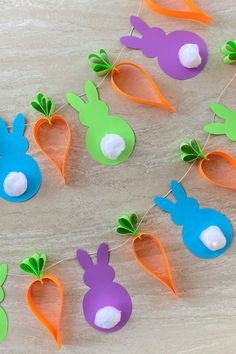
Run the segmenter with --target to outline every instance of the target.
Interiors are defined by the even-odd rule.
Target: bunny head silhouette
[[[196,215],[199,211],[199,205],[196,199],[191,197],[187,197],[185,190],[183,188],[177,181],[173,180],[171,183],[171,189],[174,196],[177,202],[173,202],[165,198],[159,196],[154,199],[155,203],[163,210],[170,213],[172,221],[177,225],[184,225],[189,219],[191,215]]]
[[[115,275],[113,268],[108,265],[109,261],[109,252],[108,247],[104,242],[98,247],[97,254],[97,262],[94,264],[90,256],[86,251],[79,249],[77,251],[77,257],[78,261],[85,272],[83,278],[85,284],[90,288],[85,295],[83,299],[83,311],[86,321],[95,329],[103,332],[110,333],[119,330],[126,324],[129,319],[132,312],[132,304],[130,296],[124,287],[114,281]]]
[[[214,114],[216,115],[224,121],[220,122],[212,122],[204,126],[204,129],[207,133],[217,135],[225,135],[232,141],[236,141],[236,111],[232,111],[220,103],[216,102],[212,103],[210,107]]]
[[[85,90],[88,101],[88,103],[86,103],[78,96],[70,92],[66,94],[66,98],[69,104],[76,110],[80,113],[79,117],[82,124],[88,127],[92,127],[96,120],[101,120],[107,117],[109,109],[106,103],[99,99],[98,90],[91,80],[87,80],[85,84]]]
[[[127,160],[132,153],[135,145],[135,135],[130,125],[122,118],[118,116],[109,114],[109,109],[106,103],[100,100],[99,97],[98,92],[94,84],[90,81],[86,81],[85,90],[88,98],[88,102],[87,104],[79,97],[69,92],[66,97],[70,105],[79,112],[79,118],[82,124],[88,127],[85,140],[87,149],[92,158],[99,163],[106,165],[114,165],[119,164]]]
[[[124,45],[129,48],[142,50],[143,54],[149,58],[153,58],[157,56],[158,54],[158,46],[154,44],[158,43],[158,40],[162,40],[166,35],[164,31],[162,29],[154,27],[154,28],[149,27],[145,22],[138,17],[136,16],[131,16],[130,18],[130,22],[135,29],[142,35],[142,38],[139,38],[132,35],[125,36],[121,37],[120,41]]]
[[[162,29],[155,27],[151,28],[142,20],[139,17],[131,16],[130,21],[133,26],[142,36],[141,38],[136,37],[133,35],[123,36],[120,40],[122,44],[129,48],[140,49],[146,57],[151,58],[156,57],[159,67],[169,76],[175,79],[182,80],[190,79],[199,74],[204,68],[208,59],[208,50],[205,41],[197,34],[193,32],[182,30],[174,31],[166,34]]]
[[[94,264],[89,254],[85,251],[81,249],[77,250],[77,257],[78,261],[85,272],[83,278],[85,284],[91,288],[95,288],[104,287],[104,284],[109,283],[113,281],[115,277],[115,273],[112,267],[108,265],[109,261],[109,253],[108,246],[103,242],[99,247],[97,251],[97,262],[98,263]]]
[[[176,203],[170,201],[162,197],[156,197],[155,202],[161,209],[170,213],[172,221],[177,225],[182,225],[182,236],[184,244],[189,250],[192,253],[196,256],[202,258],[214,258],[219,256],[225,252],[229,247],[232,241],[233,232],[231,223],[225,215],[211,208],[200,208],[196,199],[187,197],[183,187],[176,181],[171,181],[171,188],[173,195],[176,199]]]
[[[24,136],[25,124],[25,120],[23,114],[18,114],[15,119],[13,123],[12,131],[8,133],[8,128],[5,122],[0,118],[0,154],[4,156],[5,155],[13,155],[24,154],[27,152],[29,145],[27,140]]]
[[[0,197],[11,202],[22,202],[27,200],[34,196],[38,191],[41,185],[42,177],[38,164],[32,157],[26,154],[29,146],[27,139],[24,137],[25,123],[25,119],[23,114],[18,114],[13,123],[12,131],[8,133],[8,128],[5,122],[0,117]]]

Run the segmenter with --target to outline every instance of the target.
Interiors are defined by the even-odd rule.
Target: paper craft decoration
[[[181,153],[181,160],[191,163],[196,160],[199,160],[198,165],[200,173],[208,182],[217,186],[234,190],[236,190],[236,161],[233,157],[228,154],[224,152],[218,151],[214,151],[207,153],[204,155],[201,148],[199,144],[196,140],[190,140],[189,142],[185,142],[180,145]]]
[[[117,226],[116,231],[119,235],[126,236],[133,235],[132,246],[132,253],[134,257],[140,266],[148,273],[170,289],[176,295],[176,290],[173,283],[172,277],[171,270],[168,259],[167,254],[160,240],[154,235],[150,233],[138,232],[137,227],[138,219],[136,214],[129,215],[124,215],[119,218],[117,222]]]
[[[182,153],[181,156],[181,160],[191,163],[196,160],[200,159],[204,159],[205,157],[201,148],[199,144],[196,140],[193,139],[188,142],[181,143],[180,145],[180,149]]]
[[[67,93],[66,97],[68,102],[73,108],[79,112],[79,119],[82,124],[88,127],[86,138],[86,146],[89,153],[96,162],[107,165],[116,165],[127,160],[133,151],[135,144],[135,135],[132,129],[128,123],[120,117],[112,115],[109,115],[109,109],[106,103],[100,100],[98,94],[96,87],[92,82],[88,80],[85,85],[85,89],[88,101],[88,103],[86,103],[78,96],[72,93]]]
[[[176,110],[169,103],[162,94],[158,88],[156,84],[150,75],[143,69],[139,66],[131,62],[122,62],[118,63],[113,66],[110,61],[108,56],[105,50],[101,49],[97,55],[93,53],[88,56],[89,62],[92,69],[96,76],[104,76],[111,72],[111,82],[114,89],[122,96],[132,101],[143,104],[150,105],[163,108],[172,112]]]
[[[6,337],[8,332],[8,317],[6,312],[2,306],[0,306],[0,343],[2,343]],[[3,285],[7,277],[8,271],[8,265],[6,264],[1,264],[0,267],[0,303],[2,303],[3,302],[5,297],[5,293],[3,289]]]
[[[152,28],[137,16],[130,16],[130,24],[142,35],[141,39],[132,35],[124,36],[120,39],[122,44],[129,48],[140,49],[146,57],[151,58],[157,57],[157,60],[160,67],[166,74],[175,79],[182,80],[186,80],[197,76],[204,68],[208,59],[208,49],[203,39],[195,33],[187,31],[175,31],[167,34],[160,28],[154,27]]]
[[[23,202],[28,200],[36,194],[41,186],[42,178],[41,172],[37,163],[30,155],[26,154],[29,147],[28,140],[24,137],[25,123],[25,119],[23,114],[19,113],[16,117],[13,123],[13,127],[11,132],[8,132],[7,124],[0,118],[0,156],[1,154],[0,163],[0,197],[10,202]]]
[[[212,22],[212,18],[204,13],[195,3],[194,1],[190,0],[185,0],[177,1],[177,6],[179,2],[180,3],[184,3],[188,7],[189,11],[174,10],[160,6],[164,2],[161,0],[145,0],[146,5],[153,11],[165,16],[184,19],[188,19],[197,21],[201,22],[205,24],[209,24]]]
[[[173,202],[163,197],[158,196],[154,200],[156,205],[161,209],[169,213],[170,213],[172,221],[177,225],[182,225],[182,236],[185,246],[196,256],[202,258],[214,258],[219,256],[225,252],[229,247],[232,241],[232,225],[226,216],[213,209],[207,208],[200,208],[196,199],[187,197],[186,193],[181,184],[174,180],[171,183],[171,187],[172,193],[177,202]]]
[[[212,103],[210,107],[214,114],[216,115],[224,121],[223,123],[215,122],[210,123],[204,126],[204,131],[210,134],[217,135],[226,135],[230,141],[236,141],[236,111],[232,111],[227,108],[221,104],[215,102],[213,103]]]
[[[59,349],[62,347],[62,342],[60,336],[60,323],[64,297],[64,291],[61,282],[53,275],[48,274],[46,275],[43,274],[46,262],[46,255],[42,254],[35,253],[31,257],[24,259],[20,265],[20,269],[25,272],[36,277],[36,279],[29,285],[27,293],[27,300],[29,308],[43,326],[45,326],[56,342]],[[36,304],[35,300],[35,296],[33,290],[36,285],[41,285],[42,292],[46,287],[46,290],[49,282],[51,282],[56,288],[58,292],[59,299],[58,300],[58,307],[57,312],[54,317],[55,319],[55,324],[52,324],[42,312]],[[36,297],[40,297],[39,292]],[[56,300],[52,301],[55,303]]]
[[[84,270],[84,282],[90,289],[83,298],[83,311],[86,321],[95,329],[103,332],[110,333],[115,332],[125,326],[131,315],[132,311],[132,304],[131,299],[126,289],[119,284],[114,282],[115,274],[114,270],[109,264],[109,252],[108,247],[105,243],[101,243],[97,251],[97,263],[94,264],[89,254],[85,251],[81,249],[77,249],[77,258],[79,263]]]
[[[224,55],[224,63],[228,64],[235,63],[236,61],[236,41],[227,41],[223,46],[221,50]]]
[[[56,168],[60,174],[63,178],[63,182],[65,183],[65,167],[66,161],[70,146],[71,138],[71,133],[70,128],[66,120],[62,117],[54,114],[55,106],[53,102],[45,95],[40,92],[37,96],[37,101],[32,101],[31,104],[33,108],[39,112],[44,114],[44,117],[41,118],[35,123],[33,131],[34,137],[36,144],[41,151],[51,162]]]

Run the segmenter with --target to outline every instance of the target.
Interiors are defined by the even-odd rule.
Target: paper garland
[[[176,291],[173,282],[172,278],[171,271],[168,259],[167,254],[162,244],[155,235],[149,233],[139,232],[137,230],[138,219],[136,214],[129,215],[124,215],[119,218],[117,222],[117,226],[116,231],[119,235],[126,236],[131,235],[133,236],[132,245],[132,253],[134,257],[140,266],[148,273],[169,288],[176,296]]]
[[[100,48],[99,54],[92,53],[88,57],[90,65],[94,73],[98,76],[102,76],[107,75],[110,71],[111,75],[111,82],[114,89],[122,96],[129,100],[142,104],[154,106],[163,108],[172,112],[176,110],[169,103],[162,94],[158,88],[156,84],[152,78],[146,71],[136,64],[131,62],[122,62],[118,63],[113,66],[112,65],[105,50]]]
[[[105,244],[101,244],[97,252],[98,265],[94,265],[88,253],[82,250],[77,250],[77,257],[81,265],[85,269],[84,282],[92,288],[84,297],[84,313],[87,320],[93,327],[104,332],[112,332],[124,326],[130,317],[132,310],[132,303],[129,295],[123,287],[113,282],[114,270],[108,265],[109,259],[109,253],[108,248]],[[220,227],[227,239],[227,245],[219,252],[214,252],[214,257],[220,255],[229,247],[232,240],[232,226],[225,216],[211,209],[200,209],[196,200],[192,198],[188,198],[178,182],[172,181],[172,191],[177,200],[175,204],[161,197],[156,197],[155,202],[161,208],[171,213],[172,219],[177,225],[181,224],[183,228],[183,239],[186,245],[192,253],[203,258],[213,258],[207,254],[206,249],[199,246],[199,232],[212,221]],[[27,273],[35,275],[37,280],[32,282],[28,289],[27,298],[28,304],[31,310],[42,324],[48,329],[60,348],[62,344],[59,333],[60,318],[63,301],[63,288],[60,282],[54,275],[43,275],[46,259],[46,254],[35,254],[31,257],[26,259],[20,264],[20,268]],[[32,102],[32,106],[47,116],[35,123],[34,134],[37,145],[41,150],[56,167],[64,179],[65,176],[65,163],[70,143],[70,129],[66,121],[61,116],[52,116],[54,109],[54,105],[48,97],[42,94],[37,95],[38,102]],[[117,232],[121,235],[133,235],[132,247],[134,257],[143,269],[176,293],[166,252],[161,243],[153,234],[137,232],[137,219],[136,214],[122,216],[118,221]],[[171,111],[174,110],[161,94],[151,77],[141,68],[134,63],[126,62],[119,63],[112,67],[108,61],[97,73],[102,74],[111,73],[112,86],[122,95],[131,100],[145,104],[162,107]],[[130,67],[141,73],[152,87],[156,95],[162,102],[158,102],[132,95],[122,90],[116,82],[116,77],[125,66]],[[59,293],[58,316],[55,326],[51,324],[34,303],[32,288],[38,282],[45,287],[48,280],[57,287]],[[65,151],[60,163],[48,152],[39,140],[39,129],[43,127],[45,123],[51,128],[55,129],[56,123],[63,124],[63,132],[67,131],[67,143],[65,147]],[[197,141],[192,141],[188,144],[181,145],[182,155],[183,160],[189,162],[199,159],[199,168],[204,177],[213,183],[227,188],[231,188],[212,180],[205,173],[204,165],[214,156],[221,157],[226,160],[235,168],[236,162],[231,156],[221,152],[211,152],[204,155]],[[99,310],[103,305],[108,306],[112,305],[110,298],[116,299],[115,305],[120,306],[121,320],[116,327],[110,329],[98,328],[94,323],[94,309]],[[152,0],[145,0],[149,7],[167,16],[184,17],[208,23],[212,20],[207,16],[190,0],[183,0],[192,12],[174,11],[162,8]],[[229,116],[225,107],[218,115],[225,120],[224,129],[213,126],[212,134],[225,134],[235,142],[233,122],[235,114],[231,111]],[[226,55],[224,59],[225,63],[231,63],[235,61],[235,42],[230,41],[223,47],[222,52]],[[8,319],[5,311],[0,306],[0,344],[7,335],[8,325]],[[159,251],[164,267],[164,275],[159,273],[160,262],[158,262],[158,272],[156,266],[150,263],[150,250]],[[4,300],[5,295],[2,287],[7,275],[7,265],[3,263],[0,267],[0,303]],[[187,224],[191,218],[199,213],[200,219],[196,218],[199,228],[194,223],[194,227]],[[181,80],[186,78],[178,73],[176,77],[161,66],[168,75]],[[13,128],[13,133],[16,126],[22,126],[19,122],[22,115],[18,115]],[[187,38],[186,31],[176,31],[175,34]],[[187,218],[179,223],[184,210],[188,213]],[[190,230],[195,232],[193,240],[189,240]],[[98,113],[108,110],[105,103],[103,107]],[[0,122],[0,129],[4,128],[1,120]],[[94,286],[98,291],[92,292]],[[172,211],[179,209],[178,214]],[[102,287],[104,281],[107,288]],[[146,246],[150,241],[151,247]]]
[[[62,347],[62,343],[60,335],[60,321],[64,298],[64,292],[63,287],[59,280],[53,275],[44,275],[43,272],[45,267],[46,261],[46,254],[41,254],[36,253],[30,257],[23,260],[20,265],[20,269],[25,272],[36,277],[36,279],[29,285],[27,293],[27,300],[29,308],[45,328],[46,327],[56,342],[59,349]],[[59,298],[58,301],[58,307],[57,312],[55,315],[55,325],[50,322],[45,315],[41,311],[36,304],[34,300],[34,296],[33,289],[36,285],[41,285],[44,289],[50,281],[57,289]]]
[[[188,7],[189,11],[176,10],[172,10],[168,8],[162,7],[163,0],[144,0],[147,6],[153,11],[165,16],[183,19],[188,19],[197,21],[201,22],[205,24],[209,24],[212,22],[212,18],[204,13],[195,3],[193,0],[185,0],[177,1],[177,5],[178,7],[178,2],[183,3]]]
[[[40,169],[35,159],[26,153],[30,144],[24,136],[25,126],[25,119],[23,114],[19,113],[16,117],[13,123],[13,127],[11,132],[8,132],[7,124],[0,118],[0,139],[1,143],[0,152],[1,157],[0,162],[0,197],[10,202],[15,202],[17,203],[26,201],[33,197],[38,191],[41,185],[42,177]],[[18,189],[18,195],[13,193],[13,187],[19,187],[24,181],[25,185],[21,192],[19,188]],[[16,176],[12,178],[12,173]],[[23,177],[23,181],[18,179]],[[16,180],[17,176],[18,175],[20,177]]]
[[[86,321],[95,329],[107,333],[111,333],[121,329],[128,321],[132,312],[132,301],[126,289],[119,284],[114,282],[115,274],[114,270],[109,264],[109,252],[107,244],[101,243],[97,251],[97,263],[94,264],[90,256],[86,251],[79,249],[77,251],[77,259],[81,266],[85,271],[83,279],[85,283],[90,289],[85,295],[83,301],[83,310]],[[105,310],[107,308],[111,308],[120,312],[120,318],[117,324],[110,328],[98,327],[95,323],[96,316],[101,310]],[[109,314],[104,313],[102,320],[103,325],[110,321]]]
[[[129,124],[119,116],[109,115],[109,109],[106,103],[100,99],[95,85],[88,79],[85,84],[85,89],[88,103],[86,103],[78,96],[72,93],[67,93],[66,97],[68,102],[73,108],[79,112],[79,116],[80,122],[88,128],[86,136],[86,146],[89,153],[95,161],[105,165],[117,165],[127,160],[132,153],[135,145],[135,135]],[[101,148],[101,143],[104,137],[112,135],[121,138],[124,142],[124,149],[116,159],[111,159],[105,156]]]
[[[161,28],[151,27],[137,16],[130,16],[130,22],[135,29],[143,36],[141,38],[130,35],[121,37],[120,42],[128,48],[136,49],[140,49],[147,58],[156,58],[160,67],[166,74],[175,79],[180,80],[185,80],[190,79],[198,75],[204,68],[208,59],[208,49],[203,39],[195,33],[187,31],[176,31],[166,34]],[[201,59],[201,63],[198,67],[190,69],[183,66],[180,61],[179,54],[179,50],[186,44],[191,44],[189,43],[198,45],[198,47]]]
[[[8,331],[8,317],[6,312],[2,306],[0,306],[0,344],[3,342],[7,335]],[[0,303],[2,303],[4,301],[5,297],[5,293],[3,287],[4,283],[6,280],[8,272],[8,265],[6,264],[1,264],[0,267]]]
[[[228,139],[232,141],[236,141],[236,111],[232,111],[227,108],[223,105],[218,103],[212,103],[210,107],[211,109],[214,113],[216,115],[224,121],[223,123],[215,122],[210,123],[204,126],[204,131],[205,131],[210,134],[217,135],[226,135]]]
[[[60,174],[63,178],[65,184],[65,166],[68,153],[70,146],[71,139],[71,135],[70,128],[67,122],[63,117],[54,115],[55,104],[45,95],[40,92],[37,96],[37,102],[32,100],[31,104],[34,109],[45,115],[45,117],[41,118],[35,123],[33,131],[36,144],[41,151],[51,162],[57,169]]]
[[[187,197],[185,190],[177,181],[173,180],[171,183],[171,191],[176,200],[175,203],[165,198],[159,196],[154,199],[156,205],[161,209],[169,213],[170,213],[172,221],[177,225],[182,225],[182,236],[184,244],[189,250],[192,253],[196,256],[202,258],[214,258],[220,256],[228,249],[232,241],[233,232],[231,223],[226,216],[213,209],[207,208],[200,208],[197,200],[191,197]],[[212,226],[217,227],[224,236],[226,241],[225,246],[220,249],[214,251],[207,248],[200,238],[203,232]]]

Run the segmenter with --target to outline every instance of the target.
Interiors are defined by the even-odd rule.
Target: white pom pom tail
[[[95,317],[95,322],[94,322],[97,327],[105,329],[110,329],[114,327],[120,322],[121,318],[121,311],[114,307],[110,306],[106,306],[98,310]]]
[[[28,185],[26,176],[21,172],[10,172],[6,177],[3,183],[4,192],[9,196],[14,197],[18,197],[22,195],[26,192]]]
[[[119,135],[115,134],[106,134],[102,139],[100,143],[100,147],[102,152],[104,156],[111,160],[116,160],[121,154],[124,150],[125,150],[126,146],[124,139]]]
[[[183,66],[189,69],[197,68],[201,63],[202,61],[199,51],[199,49],[198,45],[189,43],[190,44],[186,44],[181,47],[178,54],[179,56],[180,61]]]
[[[227,241],[223,233],[219,227],[217,226],[211,226],[202,231],[202,232],[200,235],[200,239],[207,248],[212,251],[216,251],[221,249],[225,247],[227,242]]]

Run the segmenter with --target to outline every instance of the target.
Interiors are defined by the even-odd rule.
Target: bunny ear
[[[8,133],[8,129],[7,125],[4,121],[4,120],[0,118],[0,136],[6,136]]]
[[[78,96],[71,92],[69,92],[66,94],[66,98],[68,102],[76,111],[80,112],[85,106],[86,105],[82,99]]]
[[[171,201],[165,198],[161,197],[155,197],[154,200],[155,204],[161,209],[167,212],[171,213],[173,209],[174,205],[175,204]]]
[[[226,128],[224,123],[212,122],[214,123],[210,123],[204,126],[204,131],[210,134],[217,135],[227,134],[226,133]]]
[[[83,269],[86,270],[92,266],[93,266],[93,263],[91,258],[87,252],[81,249],[78,249],[76,255],[78,261]]]
[[[24,135],[25,127],[25,119],[23,114],[21,113],[19,113],[16,117],[13,123],[12,133],[18,135],[18,136],[22,136]]]
[[[85,84],[85,89],[87,97],[90,102],[98,101],[99,99],[99,97],[97,89],[93,82],[89,80],[87,80]]]
[[[185,199],[187,196],[185,191],[181,184],[176,181],[177,180],[173,180],[171,183],[171,188],[173,195],[176,199],[177,200]]]
[[[126,36],[124,36],[120,38],[120,42],[125,46],[132,49],[141,49],[142,45],[141,44],[141,39],[130,35]]]
[[[99,247],[97,253],[97,263],[102,264],[108,264],[109,262],[109,251],[108,247],[105,243],[101,243]]]
[[[137,31],[141,34],[143,34],[149,30],[150,28],[147,24],[146,22],[145,22],[140,18],[136,16],[131,16],[130,18],[130,22],[132,25],[136,30]]]
[[[210,107],[213,112],[214,113],[219,117],[224,120],[231,119],[234,114],[235,117],[235,112],[233,112],[227,108],[223,105],[216,102],[215,102],[211,104]]]

